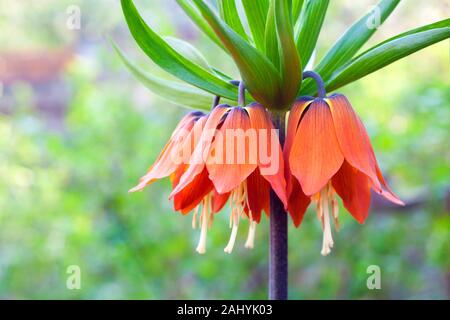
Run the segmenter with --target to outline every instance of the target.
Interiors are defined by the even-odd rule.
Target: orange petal
[[[209,194],[213,190],[213,186],[211,181],[209,180],[207,172],[205,168],[200,174],[195,177],[191,183],[190,183],[178,193],[174,195],[174,207],[175,211],[180,211],[184,214],[188,213],[193,209],[198,206],[205,196]],[[179,172],[177,177],[174,178],[173,184],[176,185],[183,172]]]
[[[261,211],[264,210],[268,216],[270,212],[270,186],[267,180],[264,179],[260,174],[259,169],[256,169],[247,179],[247,188],[248,206],[251,211],[252,219],[258,223],[260,222],[261,218]]]
[[[227,116],[212,145],[206,166],[208,170],[210,179],[211,179],[216,189],[220,193],[227,193],[239,186],[257,167],[256,160],[251,161],[250,156],[254,153],[250,150],[252,137],[247,135],[249,129],[251,128],[249,116],[245,109],[236,107],[232,109]]]
[[[166,177],[172,174],[180,164],[181,162],[174,161],[173,156],[179,153],[184,142],[186,136],[192,129],[197,120],[205,114],[198,112],[192,112],[184,117],[180,122],[174,131],[169,141],[165,146],[155,162],[144,176],[140,180],[139,184],[128,191],[133,192],[142,190],[147,185],[158,179]]]
[[[215,131],[219,125],[224,115],[229,111],[230,107],[226,105],[220,105],[215,107],[208,117],[205,125],[204,126],[203,131],[191,157],[189,160],[189,166],[188,168],[181,178],[179,183],[176,187],[172,192],[170,197],[177,193],[189,184],[196,176],[202,172],[205,165],[205,155],[209,154]]]
[[[292,173],[299,181],[304,192],[308,197],[320,191],[338,170],[341,166],[344,158],[338,144],[334,128],[332,116],[327,104],[322,100],[316,99],[311,105],[301,121],[295,137],[289,158],[289,162]]]
[[[394,203],[399,205],[404,206],[405,204],[391,189],[385,180],[377,163],[376,166],[377,176],[382,186],[382,189],[380,194],[388,200]]]
[[[283,150],[285,156],[285,160],[288,161],[290,152],[298,127],[301,118],[306,108],[313,102],[314,98],[312,97],[301,97],[295,101],[289,113],[287,129],[286,138]]]
[[[216,213],[220,211],[225,205],[229,198],[230,194],[231,193],[219,194],[214,188],[214,193],[212,199],[212,209],[213,213]]]
[[[293,142],[302,116],[304,112],[314,99],[313,97],[301,97],[295,101],[289,113],[287,129],[286,138],[285,143],[283,148],[283,152],[285,163],[289,164],[289,157]],[[295,178],[292,176],[289,165],[285,165],[285,174],[287,186],[286,191],[288,199],[293,189],[293,185]]]
[[[376,170],[376,159],[367,133],[361,121],[353,109],[345,96],[339,94],[335,94],[328,99],[333,118],[339,144],[346,160],[349,164],[365,174],[371,179],[373,186],[376,191],[381,192],[381,187]]]
[[[338,194],[343,199],[344,206],[359,223],[363,224],[369,214],[370,200],[371,197],[370,192],[370,186],[371,184],[369,179],[365,174],[353,167],[346,161],[344,161],[343,165],[336,175],[333,177],[332,182],[333,187]]]
[[[252,129],[256,130],[257,140],[257,160],[260,173],[269,183],[284,205],[287,209],[286,183],[284,173],[285,168],[283,155],[281,146],[279,142],[279,136],[272,122],[270,115],[262,105],[254,103],[245,108],[249,113]]]
[[[307,197],[303,192],[299,183],[296,179],[292,179],[292,189],[289,198],[288,206],[288,210],[295,226],[299,227],[302,221],[307,208],[311,202],[310,197]]]

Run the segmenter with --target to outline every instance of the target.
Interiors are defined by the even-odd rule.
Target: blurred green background
[[[256,248],[251,251],[244,249],[246,226],[241,228],[233,255],[222,252],[229,236],[227,207],[219,216],[209,234],[207,254],[202,257],[194,252],[199,232],[191,229],[191,217],[173,212],[168,201],[169,181],[160,181],[138,194],[127,193],[156,157],[185,110],[156,97],[128,73],[105,38],[109,35],[147,70],[163,75],[137,48],[126,27],[118,0],[27,0],[0,2],[0,299],[41,299],[240,299],[267,298],[268,224],[265,218],[257,231]],[[321,229],[311,209],[300,229],[289,226],[290,297],[294,299],[375,299],[450,298],[450,195],[450,128],[449,41],[444,41],[392,65],[344,89],[369,131],[380,163],[392,186],[409,205],[402,209],[391,207],[376,198],[368,221],[361,227],[344,212],[341,232],[335,234],[335,249],[326,259],[320,255]],[[147,21],[161,33],[185,39],[197,46],[214,66],[236,75],[234,65],[191,24],[173,0],[135,1]],[[449,2],[440,0],[405,0],[371,40],[369,45],[408,29],[450,16]],[[318,60],[350,24],[377,2],[342,0],[331,2],[319,43]],[[381,266],[382,290],[368,290],[366,268],[371,265]],[[67,269],[71,264],[81,267],[81,290],[70,290],[66,288]],[[66,25],[74,4],[81,12],[81,29],[71,30]]]

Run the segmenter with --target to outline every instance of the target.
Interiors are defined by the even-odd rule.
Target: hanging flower
[[[240,217],[245,216],[250,220],[249,235],[247,240],[246,247],[253,247],[256,224],[260,222],[262,209],[268,214],[270,205],[269,196],[271,187],[284,203],[287,204],[285,191],[286,185],[284,177],[284,164],[279,140],[268,113],[260,104],[255,103],[245,107],[233,107],[226,105],[220,105],[214,108],[205,124],[203,131],[193,152],[188,165],[175,185],[171,195],[176,201],[176,197],[184,194],[188,197],[191,191],[186,191],[194,184],[201,186],[209,185],[210,193],[205,192],[206,208],[204,204],[200,218],[201,234],[197,251],[202,254],[205,250],[207,227],[212,221],[212,214],[221,206],[208,199],[209,195],[220,204],[229,199],[231,206],[230,223],[232,230],[229,242],[224,251],[230,254],[233,249],[238,229]]]
[[[370,190],[372,189],[393,203],[403,205],[402,201],[392,192],[382,175],[365,128],[346,97],[341,94],[334,94],[326,98],[322,83],[319,87],[319,98],[303,97],[297,100],[292,109],[289,117],[287,138],[284,153],[286,159],[289,163],[288,180],[289,209],[296,226],[300,225],[307,206],[312,199],[316,204],[317,214],[323,228],[323,240],[322,255],[328,255],[333,245],[330,220],[334,218],[336,230],[339,228],[338,219],[338,205],[336,194],[340,196],[343,201],[344,206],[359,223],[363,223],[367,217],[370,204]]]
[[[231,234],[230,239],[224,251],[228,253],[232,252],[237,234],[240,218],[244,216],[249,219],[249,230],[246,247],[253,248],[256,225],[261,219],[263,209],[268,215],[270,210],[270,189],[271,187],[287,207],[286,186],[284,175],[284,162],[277,132],[274,128],[269,113],[260,104],[254,103],[245,107],[232,107],[228,105],[218,105],[207,115],[200,113],[192,113],[183,118],[155,163],[141,179],[139,184],[130,192],[141,190],[154,180],[169,176],[171,177],[173,189],[170,196],[174,203],[174,209],[184,214],[193,211],[193,227],[200,226],[200,239],[196,251],[203,254],[206,250],[207,229],[211,227],[215,214],[221,210],[229,200],[231,208],[230,220]]]

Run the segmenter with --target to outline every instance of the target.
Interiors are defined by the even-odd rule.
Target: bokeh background
[[[129,195],[127,191],[145,171],[166,142],[177,122],[186,110],[158,98],[131,76],[111,48],[106,36],[111,37],[146,70],[162,75],[162,71],[140,52],[128,31],[117,0],[26,0],[0,2],[0,296],[5,299],[187,299],[266,299],[268,259],[268,224],[266,218],[257,231],[256,248],[251,251],[244,249],[246,225],[240,231],[233,255],[222,252],[229,236],[227,208],[220,214],[209,234],[207,255],[199,256],[194,251],[200,232],[191,229],[191,217],[173,212],[168,201],[169,181],[159,181],[142,193]],[[311,210],[300,229],[289,229],[290,297],[294,299],[414,299],[448,299],[450,295],[450,125],[449,44],[448,40],[417,53],[343,89],[364,121],[371,136],[380,163],[392,186],[407,203],[405,208],[392,207],[375,197],[368,221],[361,227],[346,214],[342,215],[342,229],[335,237],[336,248],[326,259],[320,255],[322,229]],[[146,20],[161,33],[185,39],[201,49],[210,63],[237,76],[233,63],[194,27],[173,0],[135,1]],[[440,0],[403,0],[397,10],[379,30],[368,45],[411,28],[450,17],[449,2]],[[332,0],[319,41],[318,60],[349,25],[371,7],[376,1]],[[382,290],[368,290],[366,268],[371,265],[381,266]],[[67,267],[76,264],[81,268],[81,290],[67,290]],[[67,29],[67,20],[74,5],[81,10],[81,29]]]

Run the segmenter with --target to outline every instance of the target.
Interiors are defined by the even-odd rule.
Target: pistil
[[[323,241],[321,253],[324,256],[328,255],[333,247],[334,243],[332,236],[331,228],[330,209],[331,205],[331,214],[333,217],[336,231],[339,231],[338,210],[339,208],[338,203],[335,197],[335,193],[330,183],[328,183],[320,192],[313,197],[317,204],[316,210],[318,219],[321,223],[323,231]]]
[[[200,222],[201,230],[200,237],[198,245],[196,249],[196,251],[200,254],[204,254],[206,251],[206,244],[207,232],[209,225],[210,214],[211,206],[211,196],[209,195],[203,199],[202,205],[202,209],[199,224]]]

